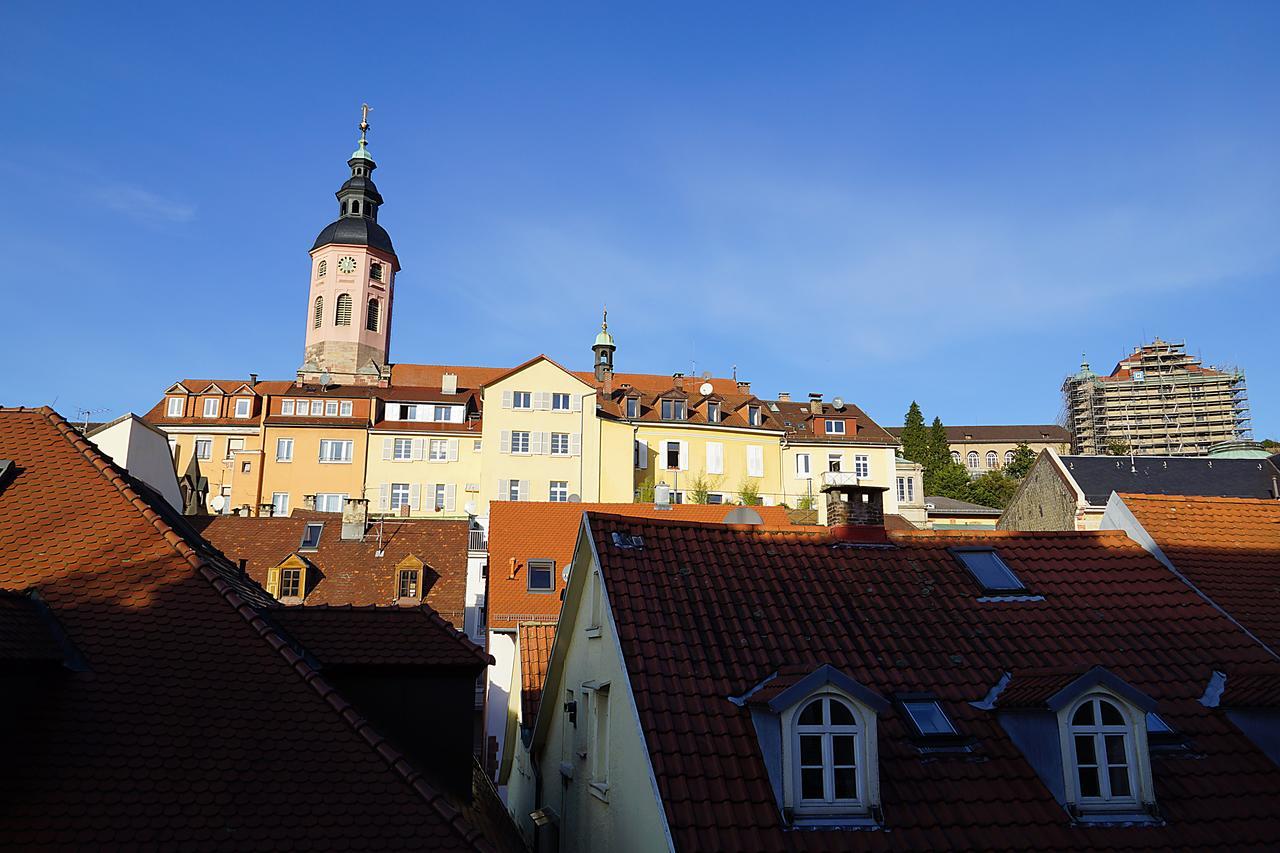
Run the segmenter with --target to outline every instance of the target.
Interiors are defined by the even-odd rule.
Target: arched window
[[[957,451],[952,450],[951,453],[952,461],[956,464],[961,464],[962,462],[961,454]]]
[[[352,199],[351,204],[351,212],[354,214],[359,214],[360,210],[360,201]]]
[[[323,259],[319,261],[317,268],[317,277],[324,277],[327,272],[327,260]]]
[[[323,314],[323,297],[317,296],[314,302],[313,319],[313,324],[314,328],[320,328],[322,324]]]
[[[335,325],[340,326],[348,326],[351,324],[352,308],[352,299],[349,294],[343,293],[338,296],[336,304],[335,321]]]
[[[971,469],[977,469],[979,466],[979,454],[975,451],[971,451],[967,454],[968,466]]]
[[[349,207],[347,201],[343,201],[341,205],[341,210],[343,215],[347,215]]]
[[[862,729],[852,708],[842,699],[833,695],[821,695],[808,702],[795,717],[793,744],[795,773],[794,801],[797,812],[847,810],[860,804],[865,795],[860,768],[865,751],[861,744]]]
[[[1015,455],[1015,451],[1007,451],[1005,454],[1005,465],[1008,466],[1014,463]]]
[[[1109,807],[1131,807],[1137,802],[1133,739],[1131,724],[1116,703],[1107,697],[1095,694],[1085,697],[1072,712],[1070,718],[1070,734],[1077,792],[1082,806]]]
[[[988,451],[986,455],[986,464],[988,468],[993,469],[998,466],[998,454],[994,451]]]
[[[367,313],[366,329],[370,331],[378,331],[379,327],[380,313],[380,304],[376,298],[372,298],[368,300]]]

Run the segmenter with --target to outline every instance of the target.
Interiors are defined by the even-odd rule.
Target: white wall
[[[102,453],[132,476],[154,489],[178,514],[183,511],[182,499],[173,465],[173,458],[167,437],[144,424],[131,414],[99,430],[89,437]]]

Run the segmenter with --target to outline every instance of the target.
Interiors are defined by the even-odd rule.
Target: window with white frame
[[[516,454],[528,454],[530,451],[530,431],[511,431],[511,453]]]
[[[990,469],[994,469],[998,467],[998,454],[994,451],[988,451],[986,454],[986,466]]]
[[[710,423],[719,423],[721,419],[721,407],[719,402],[713,401],[707,402],[707,421]]]
[[[724,445],[720,442],[707,442],[705,447],[706,451],[706,473],[710,475],[719,475],[724,473]]]
[[[173,418],[182,417],[184,408],[184,398],[178,397],[169,397],[167,401],[167,416]]]
[[[440,406],[438,405],[433,407],[433,420],[436,422],[447,422],[451,421],[451,407],[447,406]]]
[[[795,465],[796,475],[798,478],[807,479],[811,477],[811,459],[809,453],[797,453],[795,457]]]
[[[316,510],[322,512],[338,513],[343,510],[347,496],[345,493],[320,493],[316,495]]]
[[[339,412],[340,416],[345,417],[351,417],[353,412],[353,405],[352,401],[340,401],[339,406],[340,411]]]
[[[294,410],[295,401],[291,399],[281,400],[281,415],[291,416],[294,414],[295,408]]]
[[[514,391],[512,394],[512,408],[528,410],[532,409],[532,392],[528,391]]]
[[[609,781],[609,701],[610,695],[609,684],[597,686],[592,692],[592,718],[590,760],[590,782],[596,792],[602,794],[607,793]]]
[[[970,451],[967,455],[968,468],[973,469],[978,469],[980,460],[979,454],[975,451]]]
[[[549,489],[549,501],[554,502],[568,502],[568,481],[551,481]]]
[[[312,400],[310,404],[310,414],[313,416],[322,416],[324,412],[324,401],[320,400]]]
[[[203,402],[203,417],[208,418],[214,418],[218,416],[219,400],[215,398],[206,398]]]
[[[320,442],[319,461],[323,463],[348,463],[352,462],[353,440],[340,440],[322,439]]]
[[[962,458],[960,452],[952,450],[951,453],[952,460],[954,464],[962,464]]]
[[[827,469],[829,472],[838,473],[842,471],[843,453],[828,453],[828,465]]]
[[[393,461],[408,461],[412,459],[413,440],[410,438],[396,438],[393,440],[392,457]]]
[[[639,417],[639,413],[640,403],[639,398],[631,397],[626,399],[626,417],[631,418],[635,418]]]
[[[568,456],[570,453],[569,438],[569,434],[565,433],[551,433],[550,440],[550,453],[554,456]]]
[[[762,424],[761,411],[761,407],[753,405],[748,407],[748,423],[753,426],[758,426]]]
[[[448,502],[448,484],[439,483],[433,485],[433,494],[429,496],[432,502],[432,510],[440,511],[449,509]]]
[[[896,483],[897,487],[897,498],[900,503],[908,503],[914,501],[914,478],[910,477],[897,477]]]
[[[334,417],[338,416],[338,402],[335,400],[325,402],[324,416],[329,417]]]
[[[866,743],[875,730],[868,720],[874,716],[863,713],[842,695],[821,694],[802,703],[790,718],[788,801],[797,817],[860,814],[870,810],[868,767],[872,760]]]
[[[845,435],[845,420],[838,420],[828,419],[826,422],[826,434],[837,435]]]
[[[1077,797],[1076,803],[1082,811],[1131,811],[1139,807],[1139,778],[1137,770],[1134,724],[1134,716],[1146,716],[1128,713],[1122,703],[1108,694],[1091,694],[1084,697],[1068,711],[1069,758],[1067,771],[1069,784]]]
[[[390,509],[395,512],[402,507],[410,505],[410,484],[404,483],[392,483],[390,487]]]
[[[1010,450],[1005,453],[1005,465],[1007,466],[1012,465],[1015,459],[1015,451]]]
[[[211,458],[212,440],[207,438],[201,439],[197,438],[194,443],[195,451],[195,455],[198,460],[206,461]]]
[[[551,393],[551,403],[550,407],[552,411],[562,411],[566,412],[570,410],[570,395],[567,393]]]
[[[747,475],[753,477],[764,477],[764,464],[763,447],[756,445],[749,445],[746,449]]]
[[[251,417],[251,399],[247,398],[236,398],[234,405],[234,417],[243,419]]]
[[[443,462],[448,461],[448,439],[431,439],[429,445],[428,460],[435,462]]]
[[[868,478],[870,471],[869,456],[865,455],[855,455],[854,460],[854,472],[856,477],[861,478]]]
[[[285,492],[273,492],[272,497],[272,515],[278,517],[288,516],[289,512],[289,493]]]

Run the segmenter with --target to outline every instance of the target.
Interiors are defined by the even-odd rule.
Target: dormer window
[[[419,572],[415,569],[401,569],[398,574],[398,597],[401,599],[417,599],[419,587]]]
[[[236,398],[234,413],[236,418],[248,419],[251,415],[251,399],[247,398]]]
[[[867,750],[859,742],[863,733],[851,704],[836,695],[823,695],[808,702],[795,718],[792,752],[795,772],[793,810],[797,814],[828,814],[834,812],[863,811],[862,798],[867,784],[860,779],[861,757]]]
[[[206,398],[203,403],[203,416],[206,418],[215,418],[218,416],[219,400],[215,398]]]
[[[184,399],[180,397],[169,397],[167,400],[167,417],[175,418],[183,416],[184,404]]]
[[[639,398],[633,397],[629,397],[626,401],[626,417],[631,418],[638,418],[639,416],[640,403]]]
[[[761,425],[761,408],[757,405],[747,406],[748,423],[753,426],[757,426]]]
[[[707,421],[710,423],[716,423],[720,422],[721,416],[721,408],[719,402],[712,401],[707,403]]]
[[[295,599],[301,597],[302,569],[298,568],[285,568],[281,570],[279,599]]]
[[[846,431],[845,428],[845,421],[829,419],[826,422],[826,434],[833,435],[844,435]]]
[[[686,417],[686,404],[684,400],[674,399],[663,399],[661,402],[661,416],[663,420],[684,420]]]
[[[1077,809],[1081,812],[1132,812],[1140,807],[1136,744],[1135,719],[1146,725],[1146,714],[1135,713],[1122,702],[1108,693],[1089,694],[1077,702],[1065,715],[1069,721],[1065,733],[1069,741],[1069,749],[1065,750],[1068,790],[1074,793]]]

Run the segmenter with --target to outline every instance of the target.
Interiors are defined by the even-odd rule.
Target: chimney
[[[258,383],[258,374],[250,372],[249,377],[249,384],[252,386],[256,386]]]
[[[663,482],[659,482],[654,489],[654,506],[655,510],[666,511],[671,509],[671,489]]]
[[[739,380],[736,382],[737,392],[744,395],[749,395],[751,392],[751,383],[748,381]]]
[[[811,414],[822,414],[823,410],[822,399],[822,393],[809,393],[809,408]]]
[[[441,386],[441,393],[451,395],[457,393],[457,374],[451,372],[447,372],[442,375]]]
[[[849,475],[830,475],[834,482],[821,488],[826,497],[827,525],[833,538],[842,542],[877,544],[889,544],[889,539],[884,525],[883,496],[888,487],[851,484],[843,479]]]
[[[778,392],[777,396],[777,400],[781,402],[790,402],[791,398],[789,392],[782,391],[784,392]]]
[[[365,534],[368,518],[368,500],[363,498],[347,498],[342,513],[342,520],[341,539],[345,541],[356,540],[362,540]]]
[[[316,494],[303,495],[303,507],[305,510],[314,511],[316,510]]]
[[[399,506],[398,513],[399,517],[404,518],[410,518],[411,507],[406,503]]]
[[[602,370],[603,396],[606,398],[611,398],[613,390],[613,385],[614,375],[611,368],[605,368]]]
[[[274,512],[274,503],[263,503],[259,505],[258,517],[272,517]]]
[[[679,390],[683,390],[685,374],[678,372],[672,375],[674,387]]]

